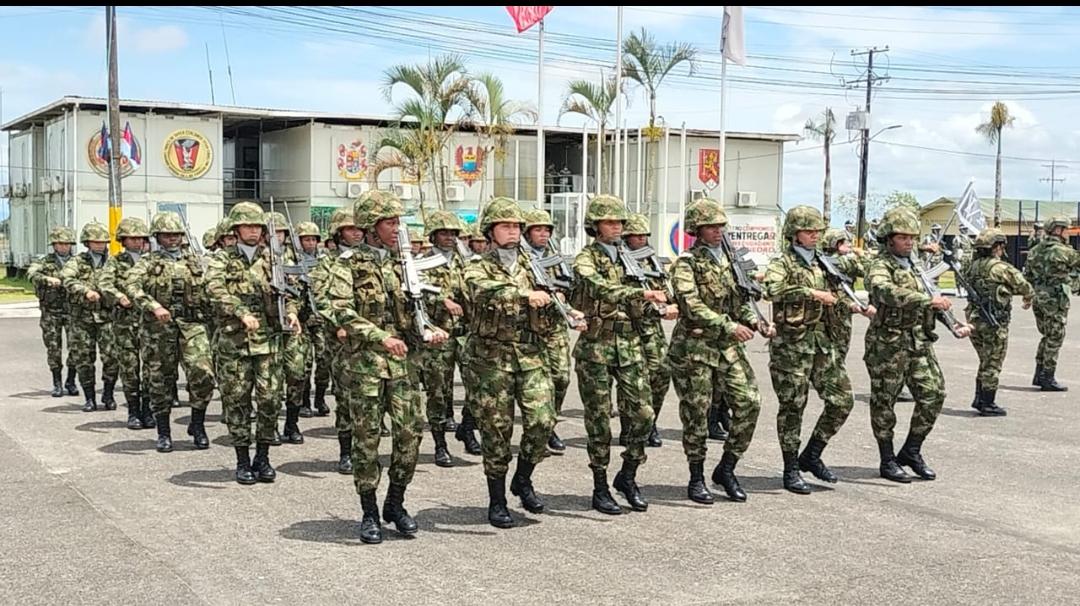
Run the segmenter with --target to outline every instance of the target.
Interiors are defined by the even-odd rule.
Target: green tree
[[[537,111],[529,104],[507,99],[502,80],[491,73],[483,73],[474,77],[467,95],[471,110],[467,119],[469,125],[475,128],[483,143],[485,163],[492,159],[501,163],[505,161],[509,138],[515,131],[515,127],[525,121],[535,122],[538,116]],[[486,179],[482,179],[480,193],[481,205],[484,200],[484,190]]]
[[[823,141],[824,164],[825,174],[823,188],[823,203],[822,212],[825,223],[829,224],[831,217],[831,146],[836,134],[836,119],[832,109],[827,106],[817,122],[809,117],[803,129],[811,138]]]
[[[986,137],[991,144],[996,144],[995,195],[993,223],[994,228],[1000,226],[1002,177],[1002,133],[1004,128],[1011,127],[1015,119],[1010,113],[1007,106],[998,100],[992,107],[988,121],[976,127],[976,132]]]
[[[560,111],[560,118],[566,114],[578,114],[598,125],[600,141],[606,143],[606,128],[611,116],[611,112],[616,96],[616,80],[613,76],[598,83],[585,80],[576,80],[569,82]],[[597,193],[609,193],[612,188],[605,177],[606,173],[601,165],[597,171]],[[604,159],[608,160],[609,154],[605,154]],[[604,166],[610,165],[610,162],[605,162]]]

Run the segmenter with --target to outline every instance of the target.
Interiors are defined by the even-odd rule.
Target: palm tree
[[[815,122],[813,118],[809,118],[804,127],[805,133],[812,138],[824,141],[823,145],[825,164],[825,173],[823,189],[823,208],[822,213],[825,224],[829,225],[831,214],[831,155],[830,146],[836,135],[836,121],[835,116],[831,109],[827,107],[822,114],[819,122]]]
[[[384,72],[383,93],[387,101],[393,101],[393,89],[400,84],[404,84],[413,96],[395,105],[399,129],[417,129],[417,135],[403,137],[411,142],[417,165],[426,167],[436,191],[436,196],[440,209],[444,206],[445,180],[437,178],[443,175],[445,147],[447,143],[469,111],[467,96],[471,84],[463,60],[455,55],[444,55],[429,61],[426,65],[395,66]]]
[[[490,73],[483,73],[474,77],[472,84],[467,96],[471,109],[468,119],[484,142],[483,147],[485,159],[491,157],[500,162],[505,161],[509,136],[515,132],[515,127],[525,121],[535,122],[538,117],[537,111],[529,104],[507,99],[504,86],[500,78]],[[484,199],[484,190],[486,179],[482,179],[480,191],[481,204]]]
[[[976,127],[976,132],[986,137],[991,144],[996,144],[997,148],[996,161],[995,191],[994,214],[993,224],[996,228],[1000,225],[1001,207],[1002,172],[1001,152],[1002,148],[1002,131],[1006,126],[1011,126],[1015,119],[1010,113],[1006,105],[999,101],[994,103],[991,109],[989,121]]]
[[[657,116],[656,107],[657,92],[666,76],[681,64],[686,63],[688,68],[688,75],[694,75],[696,64],[697,49],[687,43],[671,43],[665,46],[660,46],[652,35],[643,27],[639,32],[632,32],[623,42],[624,62],[623,75],[642,86],[649,101],[650,118],[648,127],[644,133],[648,140],[644,171],[646,180],[645,189],[646,194],[645,207],[649,209],[652,192],[652,173],[649,168],[655,162],[652,156],[657,151],[651,144],[659,140],[661,133],[655,124]]]
[[[616,96],[616,80],[613,76],[604,80],[599,84],[584,80],[576,80],[569,82],[560,111],[560,118],[565,114],[576,114],[584,116],[599,127],[599,138],[602,145],[606,140],[605,131]],[[603,183],[603,166],[597,168],[597,190],[600,194]]]
[[[426,146],[420,129],[397,127],[385,134],[372,150],[368,179],[372,187],[376,187],[380,174],[386,170],[397,169],[401,171],[404,180],[414,176],[417,181],[420,199],[419,210],[422,221],[424,217],[423,177],[427,174],[425,168],[424,150]]]

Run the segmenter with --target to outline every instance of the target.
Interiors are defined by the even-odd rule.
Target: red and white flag
[[[505,6],[508,12],[514,21],[518,33],[524,32],[542,20],[555,7],[551,6]]]

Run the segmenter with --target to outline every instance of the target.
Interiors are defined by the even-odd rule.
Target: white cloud
[[[135,50],[142,53],[163,53],[181,49],[188,45],[188,37],[185,30],[177,26],[169,25],[140,29],[127,33],[133,36],[133,45]],[[118,35],[122,31],[118,25]]]
[[[177,25],[144,26],[134,18],[117,17],[117,28],[118,56],[123,57],[126,50],[142,54],[154,54],[171,52],[187,47],[189,40],[185,29]],[[89,19],[83,33],[84,44],[89,48],[98,49],[104,56],[106,37],[105,18],[98,15]]]

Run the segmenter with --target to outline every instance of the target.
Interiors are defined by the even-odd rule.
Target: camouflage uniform
[[[820,459],[820,455],[831,437],[837,433],[846,420],[854,404],[851,384],[838,348],[828,330],[825,311],[832,307],[850,307],[851,302],[841,293],[836,292],[816,260],[817,250],[800,248],[795,238],[800,231],[824,231],[825,224],[817,210],[807,206],[798,206],[787,211],[783,234],[790,245],[769,263],[765,279],[767,295],[772,304],[773,320],[778,333],[769,343],[771,380],[779,402],[777,430],[784,462],[784,487],[790,491],[807,495],[811,491],[799,475],[800,467],[827,482],[837,482],[836,478]],[[824,409],[801,458],[798,453],[801,441],[802,417],[811,383],[824,402]],[[828,292],[838,298],[834,305],[827,306],[813,296],[816,290]]]
[[[836,349],[839,360],[844,364],[850,347],[852,332],[852,309],[846,305],[833,305],[825,308],[824,313],[827,331]],[[866,276],[866,262],[859,256],[853,253],[838,255],[838,247],[840,242],[848,239],[848,235],[845,231],[836,229],[828,229],[822,239],[822,250],[825,254],[833,255],[839,269],[853,281]]]
[[[36,295],[39,300],[40,315],[39,324],[47,353],[47,362],[53,377],[53,397],[62,397],[61,381],[63,365],[63,333],[66,331],[69,343],[67,361],[68,370],[66,383],[67,395],[79,395],[74,381],[76,375],[75,352],[71,345],[72,337],[68,299],[62,286],[61,272],[66,263],[72,259],[71,253],[62,257],[54,251],[34,261],[29,267],[27,276],[34,286]],[[55,227],[50,230],[50,244],[75,244],[75,234],[67,227]]]
[[[183,366],[192,412],[187,433],[193,437],[196,448],[204,449],[210,446],[204,428],[205,414],[214,390],[214,368],[210,350],[210,342],[203,319],[207,316],[208,307],[203,268],[197,257],[182,254],[177,250],[167,250],[162,244],[158,249],[142,257],[129,271],[125,290],[134,305],[142,313],[139,337],[145,370],[147,399],[158,429],[158,451],[168,452],[172,449],[170,414],[173,398],[179,379],[179,367]],[[152,218],[150,233],[159,240],[164,235],[184,233],[180,216],[173,212],[159,212]],[[161,308],[169,313],[169,321],[163,322],[154,315]]]
[[[672,283],[680,315],[672,336],[669,355],[674,386],[680,401],[680,415],[683,426],[683,446],[691,471],[691,488],[702,488],[700,502],[710,502],[712,498],[703,487],[702,470],[707,451],[706,430],[708,408],[722,393],[732,412],[730,434],[724,446],[724,455],[712,475],[715,482],[724,485],[731,500],[742,501],[746,498],[733,473],[736,462],[744,454],[752,439],[760,408],[760,398],[755,377],[743,344],[734,337],[737,326],[755,327],[757,319],[753,309],[740,297],[728,257],[719,251],[708,247],[699,239],[691,249],[680,255],[672,268]],[[686,228],[688,233],[695,234],[700,226],[728,224],[726,215],[718,202],[705,198],[697,201],[686,210]]]
[[[1080,254],[1068,245],[1063,237],[1051,234],[1059,227],[1069,228],[1070,220],[1066,217],[1053,217],[1046,224],[1047,234],[1029,254],[1023,273],[1036,290],[1033,308],[1037,327],[1042,336],[1038,348],[1036,360],[1037,368],[1033,384],[1049,391],[1064,390],[1063,386],[1058,385],[1055,377],[1058,355],[1064,339],[1070,302],[1070,274],[1080,268]]]
[[[314,254],[300,253],[296,257],[303,260],[306,267],[309,283],[301,285],[305,291],[302,295],[303,306],[301,311],[305,338],[309,343],[304,353],[304,367],[300,384],[292,386],[294,391],[287,397],[293,398],[299,405],[299,416],[312,417],[311,377],[314,372],[315,398],[317,409],[328,412],[324,398],[330,379],[330,360],[327,352],[325,323],[323,317],[316,310],[311,308],[311,299],[315,298],[312,273],[320,264],[327,251],[317,244]],[[321,243],[322,235],[317,225],[312,222],[301,222],[296,225],[298,239],[309,236],[317,237]],[[307,289],[312,292],[311,298],[306,295]]]
[[[85,297],[91,292],[101,295],[99,282],[104,265],[108,258],[108,249],[99,255],[92,253],[89,248],[65,265],[61,273],[63,284],[69,295],[69,307],[72,319],[71,347],[75,352],[77,371],[86,399],[83,410],[87,412],[98,409],[95,394],[95,367],[97,351],[101,352],[103,384],[102,402],[108,410],[114,409],[113,389],[118,376],[118,364],[112,350],[111,314],[102,298],[92,303]],[[91,242],[110,242],[108,227],[99,223],[91,222],[84,226],[79,240],[85,245]]]

